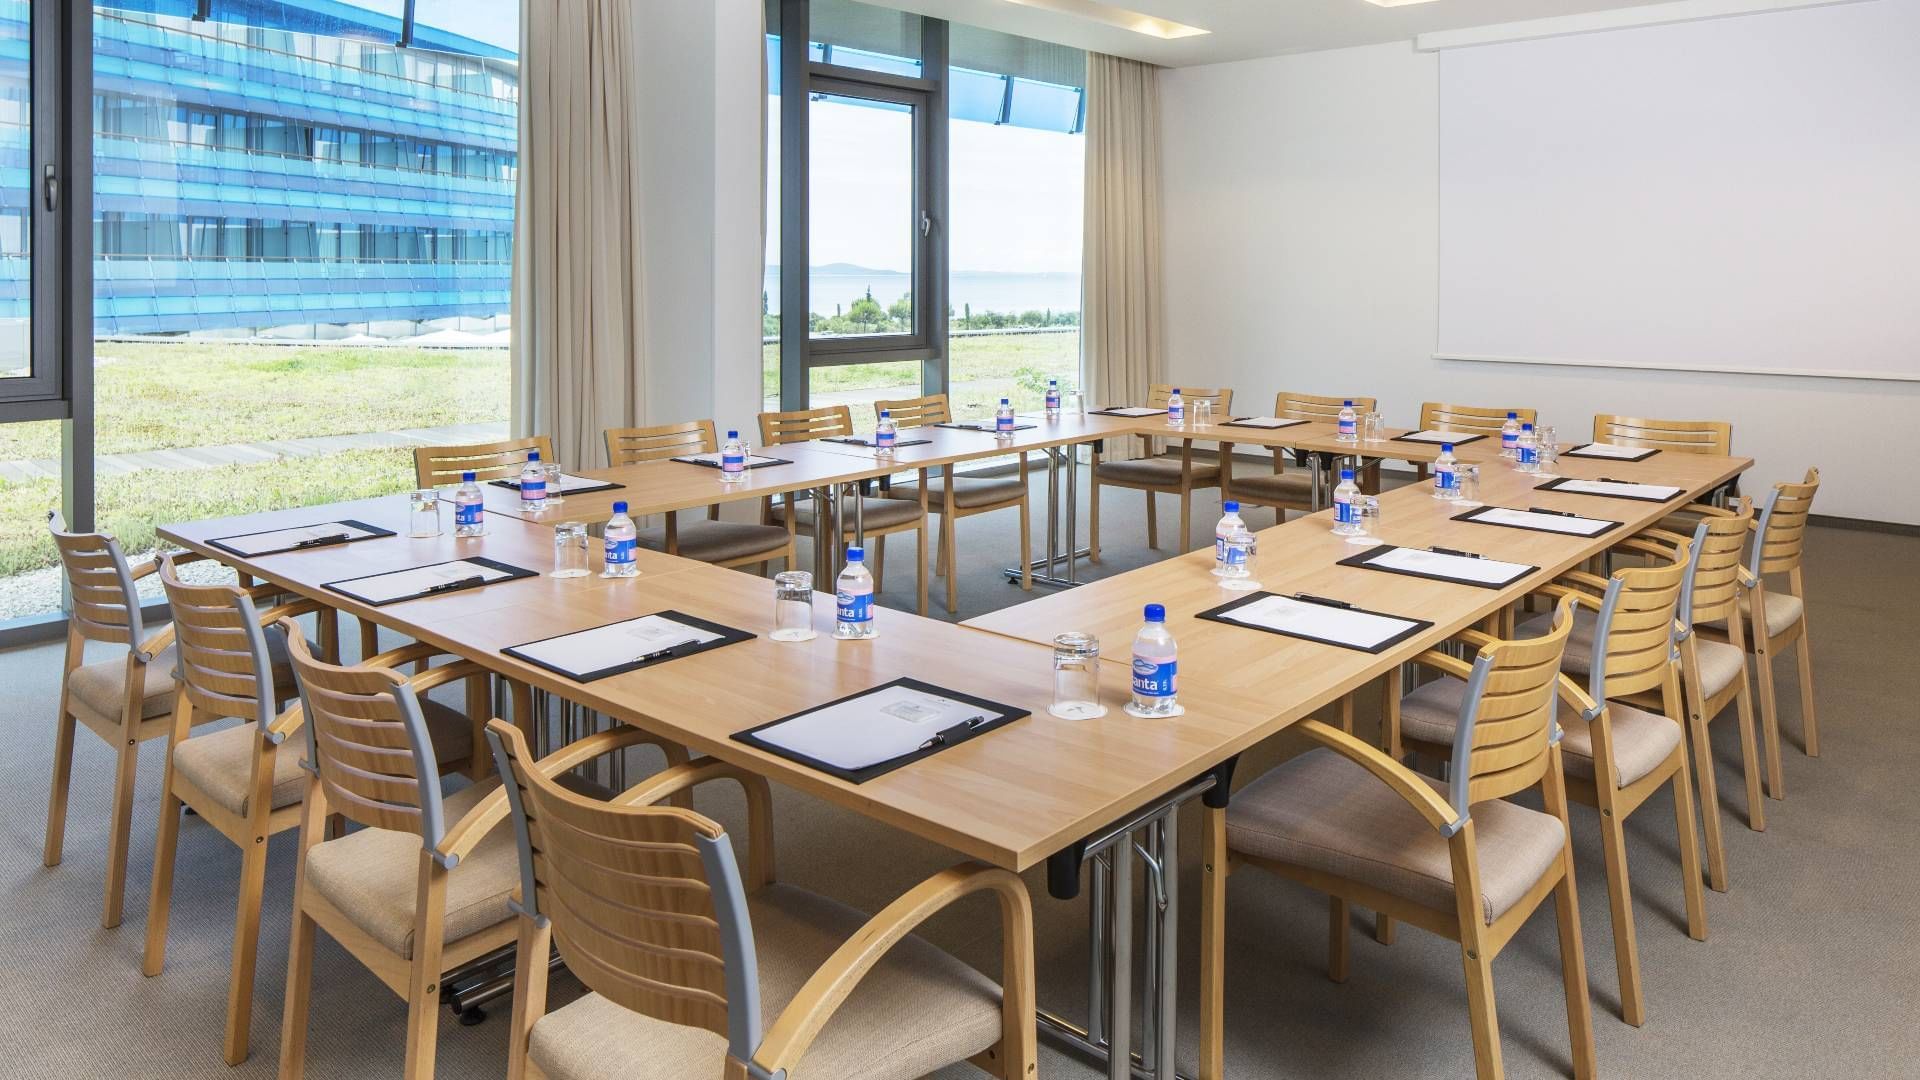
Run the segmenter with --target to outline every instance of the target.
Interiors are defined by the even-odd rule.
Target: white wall
[[[1409,42],[1164,71],[1161,76],[1169,364],[1176,377],[1199,384],[1232,386],[1242,410],[1266,409],[1277,390],[1375,395],[1391,423],[1412,424],[1422,400],[1535,407],[1565,435],[1585,433],[1595,412],[1730,420],[1737,452],[1757,459],[1742,488],[1755,493],[1818,464],[1825,477],[1817,513],[1920,525],[1920,490],[1906,470],[1920,457],[1920,384],[1738,375],[1594,370],[1434,361],[1438,275],[1438,67],[1435,55],[1416,53]]]

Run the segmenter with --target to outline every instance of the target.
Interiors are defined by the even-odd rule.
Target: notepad
[[[859,783],[1030,714],[1022,710],[907,678],[902,678],[734,735],[736,740],[766,749],[848,780]]]
[[[1422,549],[1383,545],[1340,561],[1340,565],[1347,565],[1488,588],[1503,588],[1539,569],[1535,566],[1465,555],[1456,555]]]
[[[1378,653],[1433,625],[1431,622],[1360,609],[1321,599],[1305,599],[1264,592],[1258,592],[1200,614],[1198,618],[1232,623],[1272,633],[1369,653]]]
[[[447,562],[325,583],[324,588],[376,606],[479,587],[510,579],[537,576],[534,571],[478,557]]]
[[[668,610],[505,648],[502,652],[584,683],[752,639],[755,635],[672,610]]]
[[[873,448],[877,445],[871,437],[830,437],[819,441]],[[894,448],[898,448],[929,444],[932,440],[923,438],[896,438]]]
[[[254,557],[336,545],[369,539],[394,536],[395,532],[362,522],[344,519],[313,525],[244,534],[209,540],[209,545],[242,557]]]
[[[1675,486],[1637,483],[1607,479],[1587,480],[1560,478],[1538,486],[1535,490],[1543,490],[1654,502],[1665,502],[1682,494],[1683,489]]]
[[[562,496],[622,488],[624,485],[611,481],[594,479],[563,473],[558,482],[558,491]],[[516,491],[520,490],[520,481],[516,478],[506,478],[490,481],[495,485]],[[548,495],[554,494],[556,486],[554,481],[548,480]]]
[[[1097,411],[1103,414],[1121,417],[1133,418],[1164,414],[1169,411],[1165,408],[1135,407],[1121,407],[1115,406]]]
[[[1580,457],[1635,462],[1642,461],[1660,452],[1660,448],[1636,447],[1598,442],[1593,442],[1563,451],[1560,457]]]
[[[1237,418],[1218,425],[1224,427],[1244,427],[1271,430],[1309,423],[1307,419],[1291,418],[1281,418],[1261,416]]]
[[[990,433],[997,433],[999,430],[994,422],[946,422],[933,425],[934,427]],[[1007,430],[1015,431],[1035,429],[1037,425],[1016,423],[1013,427]]]
[[[1621,526],[1622,522],[1571,515],[1537,509],[1522,510],[1490,506],[1483,506],[1456,516],[1453,520],[1593,538]]]
[[[721,455],[716,452],[672,457],[672,461],[718,469],[722,467]],[[747,455],[744,468],[754,468],[792,463],[791,460],[759,455]]]
[[[1450,443],[1456,446],[1465,445],[1486,438],[1484,434],[1462,433],[1436,429],[1425,429],[1393,437],[1390,441],[1402,441],[1432,444]]]

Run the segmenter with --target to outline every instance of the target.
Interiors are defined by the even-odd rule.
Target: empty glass
[[[587,524],[581,522],[561,522],[554,527],[554,563],[552,576],[556,578],[570,578],[587,576],[589,572],[589,541]]]
[[[1346,542],[1352,544],[1373,544],[1378,542],[1381,522],[1381,505],[1378,497],[1362,495],[1355,498],[1354,502],[1357,531],[1346,538]]]
[[[1537,466],[1535,474],[1537,478],[1548,480],[1557,478],[1558,474],[1555,470],[1558,455],[1557,442],[1557,434],[1553,427],[1541,427],[1536,429],[1537,441]]]
[[[1196,427],[1203,428],[1211,426],[1214,419],[1214,403],[1211,399],[1201,398],[1194,402],[1193,422]]]
[[[817,635],[813,625],[814,613],[814,595],[811,573],[804,571],[785,571],[775,575],[775,627],[770,636],[773,640],[795,642],[813,639]]]
[[[410,492],[409,536],[415,538],[429,538],[439,536],[442,531],[439,506],[439,493],[433,489],[421,489]]]
[[[1078,389],[1066,391],[1063,400],[1063,415],[1074,416],[1084,416],[1086,412],[1084,397],[1080,391]]]
[[[1458,498],[1454,500],[1457,506],[1464,508],[1476,507],[1482,505],[1478,500],[1480,484],[1480,467],[1476,465],[1464,465],[1457,469]]]
[[[1107,710],[1099,701],[1099,642],[1093,635],[1077,632],[1059,634],[1054,640],[1054,698],[1048,712],[1057,717],[1074,720],[1091,719],[1105,715]]]
[[[1363,441],[1372,442],[1379,441],[1384,438],[1385,427],[1383,414],[1377,411],[1372,411],[1365,414],[1361,423],[1361,437]]]
[[[544,462],[543,467],[546,477],[546,503],[549,507],[560,504],[564,499],[562,466],[556,462]]]

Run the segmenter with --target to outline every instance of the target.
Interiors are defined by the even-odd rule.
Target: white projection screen
[[[1437,357],[1920,381],[1920,0],[1862,0],[1852,3],[1451,49],[1440,54],[1440,262]]]

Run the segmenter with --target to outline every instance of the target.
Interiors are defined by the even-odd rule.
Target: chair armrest
[[[303,703],[296,701],[274,719],[269,725],[263,736],[270,742],[279,745],[301,728],[304,723]]]
[[[188,563],[209,560],[208,556],[185,549],[167,551],[156,551],[153,557],[136,565],[129,566],[131,578],[136,581],[152,575],[159,569],[163,557],[170,556],[176,566]]]
[[[641,729],[623,724],[575,741],[535,761],[533,765],[541,774],[550,778],[578,767],[603,755],[616,752],[637,745],[652,745],[661,749],[666,756],[670,771],[687,763],[688,753],[684,747],[664,740]],[[641,783],[646,784],[663,773]]]
[[[1460,660],[1437,650],[1430,649],[1410,658],[1410,662],[1465,680],[1471,676],[1471,667]]]
[[[293,617],[326,609],[326,606],[315,600],[302,598],[275,606],[260,614],[259,623],[264,628],[283,617]]]
[[[1590,718],[1597,714],[1601,706],[1567,674],[1561,673],[1558,677],[1558,690],[1561,700],[1579,711],[1582,718]]]
[[[1675,554],[1674,549],[1659,543],[1637,537],[1632,537],[1614,544],[1611,550],[1632,552],[1665,558],[1672,558]],[[1681,543],[1691,542],[1682,539]]]
[[[471,807],[465,815],[448,827],[434,851],[435,858],[445,869],[452,869],[507,816],[510,809],[506,796],[506,790],[497,777],[481,782],[482,786],[492,785],[492,790]]]
[[[1604,605],[1602,599],[1586,591],[1555,583],[1550,583],[1533,589],[1533,594],[1547,596],[1559,600],[1572,600],[1575,605],[1589,608],[1597,613]],[[1593,575],[1581,573],[1583,577],[1598,581]]]
[[[150,636],[136,648],[136,652],[142,663],[151,663],[160,653],[173,644],[176,634],[176,627],[170,623]]]
[[[1646,540],[1676,548],[1680,544],[1690,542],[1692,538],[1660,527],[1654,527],[1643,530],[1633,539]]]
[[[1596,599],[1598,595],[1604,595],[1609,586],[1607,579],[1582,570],[1568,570],[1557,577],[1554,584],[1564,586],[1569,583],[1578,585],[1596,595],[1588,599]]]
[[[445,684],[474,676],[488,674],[488,670],[473,661],[464,659],[417,674],[407,679],[418,694]]]
[[[1396,793],[1438,831],[1451,836],[1462,819],[1453,807],[1416,774],[1381,750],[1351,735],[1318,721],[1309,719],[1296,724],[1294,729],[1364,768]]]
[[[709,757],[704,757],[687,763],[674,765],[635,785],[611,800],[613,806],[649,805],[669,799],[679,806],[692,808],[686,794],[700,784],[715,780],[732,779],[741,785],[747,803],[748,819],[748,862],[745,884],[750,891],[773,881],[772,816],[771,788],[765,778],[738,766]]]
[[[1031,933],[1031,902],[1022,879],[1009,871],[971,861],[938,872],[892,902],[839,947],[805,983],[774,1022],[753,1054],[754,1063],[774,1076],[794,1070],[816,1037],[861,981],[891,950],[933,914],[974,893],[989,891],[999,896],[1007,923],[1003,932],[1009,937]]]
[[[409,663],[428,660],[436,656],[443,655],[443,651],[428,643],[417,642],[383,652],[362,661],[360,666],[375,668],[396,668]]]

